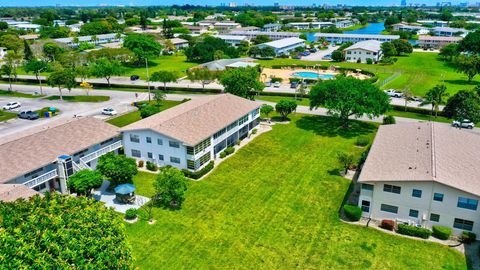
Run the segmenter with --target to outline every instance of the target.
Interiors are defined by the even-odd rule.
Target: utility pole
[[[145,57],[146,70],[147,80],[148,94],[149,104],[151,101],[151,94],[150,87],[149,74],[148,63],[148,59],[149,58]]]

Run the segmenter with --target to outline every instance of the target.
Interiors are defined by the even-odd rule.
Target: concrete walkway
[[[100,201],[104,203],[106,207],[113,207],[116,212],[125,213],[129,209],[133,208],[138,209],[142,206],[150,201],[150,199],[146,197],[138,195],[135,195],[135,202],[132,204],[126,204],[118,202],[115,198],[115,193],[111,192],[107,190],[110,184],[110,181],[104,181],[101,187],[93,192],[92,195],[95,200]]]

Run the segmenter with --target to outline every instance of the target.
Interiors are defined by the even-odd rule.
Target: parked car
[[[293,59],[301,59],[301,56],[300,55],[297,55],[293,56]]]
[[[132,75],[130,78],[131,81],[135,81],[139,79],[140,77],[137,75]]]
[[[295,89],[298,87],[298,82],[296,81],[292,81],[290,85],[290,88]]]
[[[105,108],[102,110],[102,114],[104,115],[108,115],[112,116],[117,114],[117,112],[112,108]]]
[[[23,111],[18,114],[19,119],[20,118],[23,119],[34,120],[39,119],[39,114],[37,112],[31,111]]]
[[[317,49],[316,48],[312,48],[308,51],[311,53],[316,53],[317,51]]]
[[[267,87],[271,87],[272,85],[271,81],[267,81],[269,82],[265,82],[264,85]]]
[[[469,129],[473,129],[475,126],[475,124],[471,121],[467,119],[465,119],[461,121],[454,121],[452,122],[452,126],[457,127],[465,128]]]
[[[324,56],[321,58],[324,60],[332,60],[331,55],[332,54],[328,54]]]
[[[21,107],[21,103],[19,102],[11,102],[7,103],[4,107],[3,105],[3,110],[10,110]]]
[[[399,91],[392,89],[388,89],[390,90],[385,90],[384,92],[391,97],[394,97],[399,98],[403,97],[403,93]]]
[[[423,102],[423,99],[421,97],[413,96],[410,98],[410,100],[418,102]]]
[[[281,84],[280,82],[276,82],[272,85],[276,88],[278,88],[282,85]]]

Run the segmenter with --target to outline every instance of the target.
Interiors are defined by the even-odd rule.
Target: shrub
[[[383,125],[395,124],[396,122],[395,118],[391,115],[386,115],[388,116],[384,116],[382,123],[383,121]]]
[[[387,230],[393,231],[395,227],[395,221],[393,220],[382,220],[380,227]]]
[[[160,112],[160,108],[156,106],[146,105],[148,106],[143,106],[140,110],[141,119],[146,118]]]
[[[230,146],[231,147],[227,147],[224,151],[224,152],[227,156],[234,153],[235,149],[234,147]]]
[[[255,128],[253,129],[252,129],[251,133],[254,134],[258,133],[257,132],[257,129]]]
[[[125,212],[125,217],[127,220],[131,220],[136,218],[138,213],[137,209],[133,208],[129,208],[131,209],[127,209],[126,214]]]
[[[476,242],[476,234],[471,232],[465,231],[463,231],[461,238],[461,242],[468,244],[473,243],[475,240]]]
[[[221,152],[219,156],[221,157],[219,158],[224,158],[228,155],[224,152]]]
[[[353,221],[356,221],[360,220],[362,213],[362,212],[361,208],[355,205],[350,205],[346,204],[343,208],[345,214],[348,218],[349,219]]]
[[[186,177],[194,179],[198,179],[202,177],[209,172],[214,168],[214,161],[212,160],[204,167],[200,170],[195,172],[190,171],[186,169],[183,169],[182,171]]]
[[[366,63],[371,65],[372,63],[373,65],[373,60],[371,58],[367,58],[366,61]]]
[[[444,240],[448,240],[450,237],[452,233],[452,229],[448,227],[442,226],[432,226],[433,236],[439,239]]]
[[[271,83],[282,82],[283,79],[278,77],[275,77],[271,78]]]
[[[406,235],[423,238],[423,239],[427,239],[431,236],[432,232],[431,230],[425,228],[421,228],[404,224],[399,224],[397,230],[397,232],[401,234]]]
[[[358,137],[355,143],[355,145],[362,147],[368,146],[367,145],[370,143],[370,139],[369,138],[365,136],[360,136],[362,137]]]
[[[139,160],[138,163],[138,167],[142,168],[144,165],[144,161],[143,160]]]
[[[157,171],[158,168],[157,165],[149,161],[148,162],[147,160],[146,165],[147,170],[153,171]]]

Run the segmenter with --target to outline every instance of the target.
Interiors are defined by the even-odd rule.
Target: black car
[[[137,75],[132,75],[130,78],[131,81],[135,81],[139,79],[140,77]]]
[[[18,114],[18,117],[22,119],[35,120],[39,118],[39,114],[37,112],[29,111],[23,111]]]
[[[290,85],[290,88],[295,89],[298,87],[298,82],[296,81],[292,81]]]

